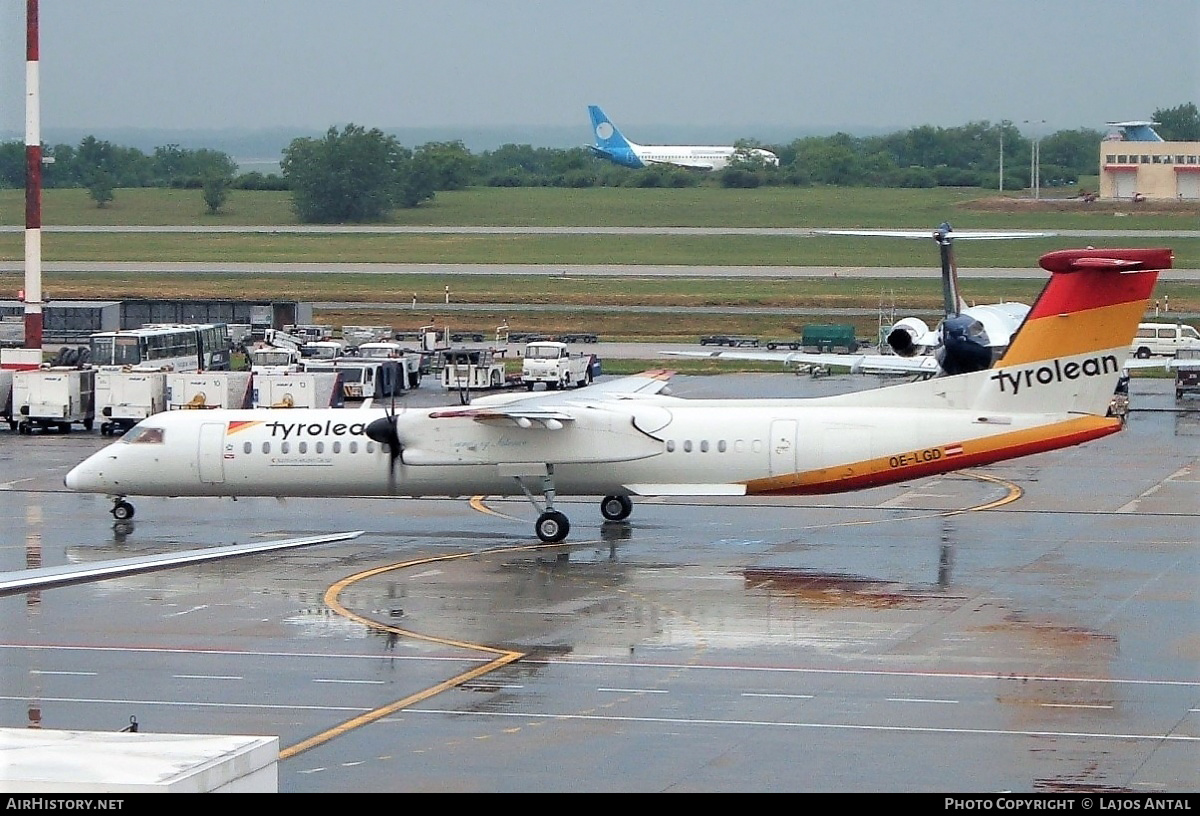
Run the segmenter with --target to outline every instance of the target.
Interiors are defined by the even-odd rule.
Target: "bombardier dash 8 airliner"
[[[621,165],[637,169],[656,164],[665,164],[692,170],[712,171],[723,169],[741,149],[748,158],[755,159],[777,167],[780,162],[776,154],[761,148],[738,148],[734,146],[660,145],[640,145],[627,140],[600,108],[592,105],[589,110],[595,142],[587,147],[595,155]]]
[[[1085,249],[1050,252],[1039,261],[1052,275],[1000,360],[988,368],[842,395],[801,399],[681,399],[665,395],[666,373],[650,372],[597,384],[583,391],[498,394],[442,409],[273,409],[164,412],[143,420],[116,442],[90,456],[64,477],[68,489],[112,495],[115,518],[134,515],[128,496],[275,496],[280,497],[526,495],[540,512],[534,530],[542,541],[563,541],[570,521],[553,506],[556,495],[597,496],[603,517],[616,521],[630,516],[633,496],[807,494],[853,491],[1062,448],[1117,433],[1122,421],[1105,416],[1139,320],[1145,312],[1158,272],[1173,264],[1170,249]]]

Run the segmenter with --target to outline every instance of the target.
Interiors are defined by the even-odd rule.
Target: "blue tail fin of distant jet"
[[[589,148],[597,155],[619,164],[636,168],[644,167],[643,163],[636,153],[632,144],[622,134],[598,106],[590,105],[589,111],[595,143]]]

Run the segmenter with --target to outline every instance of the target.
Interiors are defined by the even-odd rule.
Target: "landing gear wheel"
[[[603,498],[601,505],[601,513],[604,518],[611,521],[620,521],[628,518],[632,511],[633,505],[629,497],[621,495],[610,495]]]
[[[114,503],[111,513],[116,520],[121,521],[132,519],[135,513],[133,505],[123,500],[119,500]]]
[[[555,543],[563,541],[569,532],[570,526],[568,518],[563,514],[557,511],[546,511],[539,516],[535,526],[536,533],[540,540],[549,543]]]

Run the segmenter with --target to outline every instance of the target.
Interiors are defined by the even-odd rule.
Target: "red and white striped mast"
[[[26,168],[24,325],[26,349],[41,349],[43,334],[43,308],[41,284],[41,212],[42,190],[42,154],[40,130],[38,44],[38,0],[27,0],[26,122],[25,141]]]

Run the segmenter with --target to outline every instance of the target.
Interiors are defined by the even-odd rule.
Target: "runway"
[[[0,598],[0,721],[3,725],[117,731],[135,717],[142,731],[280,735],[282,792],[1008,791],[1189,792],[1200,782],[1200,403],[1175,403],[1169,380],[1135,379],[1126,431],[1090,444],[965,473],[833,497],[638,501],[628,523],[602,523],[594,500],[559,499],[572,521],[572,538],[562,547],[538,546],[527,501],[494,499],[222,500],[139,499],[136,522],[113,523],[105,498],[64,493],[65,470],[108,441],[97,433],[17,435],[0,426],[1,571],[363,529],[357,539]],[[678,396],[774,396],[828,393],[877,384],[870,378],[772,375],[675,378]],[[432,384],[420,400],[441,401]]]
[[[455,276],[468,275],[537,276],[551,279],[565,277],[712,278],[751,278],[940,279],[940,269],[933,267],[658,265],[644,264],[450,264],[319,262],[305,263],[125,262],[83,262],[66,261],[42,263],[44,273],[107,273],[200,275],[209,274],[338,274]],[[1045,280],[1047,273],[1038,267],[979,267],[961,266],[958,273],[965,278],[978,279],[988,278]],[[1173,268],[1159,271],[1160,280],[1168,282],[1200,281],[1200,269]],[[0,261],[0,272],[13,273],[24,271],[23,261]],[[405,303],[391,303],[388,307],[405,308]],[[431,304],[439,309],[443,304]]]

